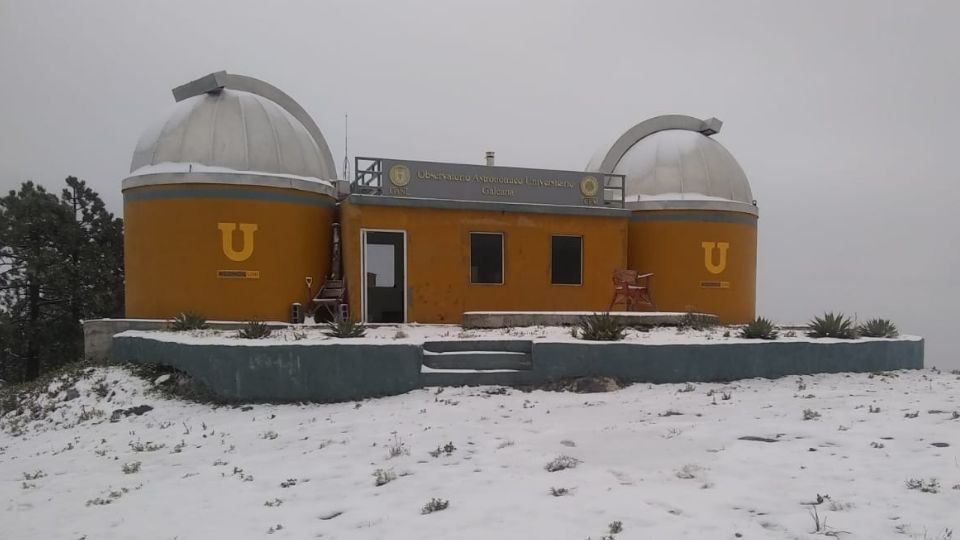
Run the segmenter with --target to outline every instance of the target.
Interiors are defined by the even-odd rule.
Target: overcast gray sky
[[[173,105],[171,87],[220,69],[268,80],[298,100],[318,123],[339,163],[343,156],[343,114],[350,113],[350,153],[446,161],[482,162],[484,150],[493,149],[500,165],[580,169],[600,146],[644,118],[670,112],[724,120],[718,138],[742,163],[760,206],[758,312],[781,321],[804,321],[825,310],[841,310],[861,317],[890,316],[906,331],[927,335],[927,365],[960,367],[954,344],[960,309],[960,219],[954,209],[960,200],[956,131],[960,128],[960,1],[750,1],[498,2],[142,1],[84,2],[0,0],[0,186],[5,192],[28,178],[58,190],[65,175],[85,178],[118,214],[122,212],[120,188],[139,134]]]

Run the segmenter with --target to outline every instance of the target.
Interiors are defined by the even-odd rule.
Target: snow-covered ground
[[[404,395],[355,403],[214,407],[163,398],[147,392],[149,385],[120,368],[98,368],[78,383],[79,396],[55,386],[37,405],[48,411],[46,420],[26,422],[13,411],[0,420],[0,539],[243,539],[247,538],[522,539],[600,539],[615,521],[623,525],[615,539],[816,538],[813,508],[821,522],[821,532],[848,538],[944,538],[960,521],[960,376],[930,370],[746,380],[728,384],[636,385],[611,393],[583,394],[489,388],[423,389]],[[577,466],[549,473],[545,466],[563,455]],[[422,508],[434,498],[449,501],[446,509],[424,515]],[[112,412],[141,405],[154,408],[139,415]],[[386,484],[374,485],[377,470]]]
[[[148,337],[170,342],[260,346],[287,344],[313,345],[328,343],[374,344],[395,343],[422,343],[426,341],[523,339],[536,341],[594,343],[602,345],[612,343],[640,343],[654,345],[681,344],[740,343],[753,344],[768,343],[763,340],[739,338],[739,328],[716,326],[701,330],[671,327],[656,327],[643,330],[626,328],[624,340],[619,342],[590,342],[574,337],[571,333],[573,327],[549,326],[516,327],[500,329],[465,329],[457,325],[421,324],[401,324],[397,325],[372,325],[367,327],[365,337],[342,339],[327,337],[324,326],[308,325],[273,330],[269,338],[253,340],[239,338],[237,330],[224,330],[212,329],[178,332],[129,330],[119,335]],[[831,338],[809,338],[803,330],[783,329],[777,341],[782,342],[806,342],[829,343],[851,341]],[[918,336],[903,335],[896,339],[907,340],[920,340]],[[857,338],[862,341],[875,340],[881,338]]]

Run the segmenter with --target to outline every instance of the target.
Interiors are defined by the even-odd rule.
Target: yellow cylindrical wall
[[[346,201],[341,208],[345,268],[347,272],[351,316],[361,318],[361,229],[406,230],[407,246],[408,321],[427,323],[460,323],[464,311],[605,311],[613,295],[611,278],[614,269],[623,268],[626,262],[628,216],[540,214],[484,210],[418,208],[352,204]],[[470,232],[495,232],[504,234],[504,284],[498,285],[469,283]],[[551,285],[551,235],[582,235],[582,285]]]
[[[232,320],[289,320],[291,302],[301,302],[306,307],[311,296],[304,279],[311,276],[315,293],[329,271],[331,233],[335,204],[331,197],[318,193],[290,189],[248,185],[180,184],[132,188],[124,191],[126,299],[126,317],[131,318],[170,318],[183,311],[197,311],[209,319]]]
[[[652,290],[659,311],[693,311],[717,314],[723,323],[744,323],[755,317],[757,247],[757,217],[746,213],[717,211],[665,211],[634,211],[629,228],[628,266],[643,273],[653,272]]]

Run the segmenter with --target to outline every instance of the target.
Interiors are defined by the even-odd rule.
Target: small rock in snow
[[[124,413],[125,416],[135,415],[139,416],[154,409],[153,407],[148,405],[138,405],[140,406],[133,407],[125,410]]]
[[[739,440],[759,442],[772,443],[778,442],[778,439],[773,439],[755,436],[743,436],[738,438]]]
[[[153,407],[148,405],[141,405],[125,409],[117,409],[113,411],[110,418],[110,422],[115,423],[119,421],[123,417],[134,415],[139,416],[149,411],[153,410]]]
[[[341,511],[333,511],[319,516],[320,521],[321,520],[330,520],[335,518],[343,514],[343,512]]]
[[[76,399],[80,397],[79,391],[75,388],[71,388],[66,391],[64,401],[70,401]]]

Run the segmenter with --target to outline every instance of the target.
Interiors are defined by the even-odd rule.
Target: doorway
[[[364,321],[370,323],[401,323],[406,321],[406,231],[370,230],[361,230],[363,250],[362,266]]]

